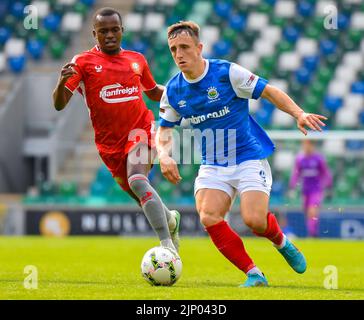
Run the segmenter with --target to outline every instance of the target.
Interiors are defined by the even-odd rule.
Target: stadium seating
[[[61,0],[20,0],[16,1],[2,0],[0,6],[0,56],[5,56],[7,62],[5,66],[0,65],[0,72],[10,71],[8,72],[20,73],[25,70],[27,59],[38,60],[38,61],[46,57],[53,59],[61,59],[64,55],[65,51],[70,44],[70,40],[73,33],[80,31],[84,19],[96,0],[73,0],[69,1]],[[25,27],[27,14],[33,14],[31,10],[26,11],[25,8],[29,5],[36,6],[38,15],[37,26],[30,24],[35,22],[29,20],[29,26]]]
[[[205,45],[204,50],[205,57],[223,58],[236,62],[265,78],[285,91],[307,111],[328,115],[329,129],[364,129],[364,5],[363,1],[341,0],[332,1],[320,0],[227,0],[223,1],[203,0],[136,0],[132,11],[124,17],[125,31],[123,41],[123,48],[140,51],[146,55],[156,81],[163,84],[177,72],[167,46],[166,26],[184,19],[196,20],[202,28],[201,38]],[[0,24],[0,73],[4,68],[1,57],[9,57],[9,53],[18,58],[7,61],[14,72],[21,72],[26,62],[25,56],[34,59],[42,59],[47,52],[53,59],[60,59],[67,47],[70,36],[80,29],[85,15],[93,1],[37,1],[31,3],[40,3],[41,28],[34,33],[30,32],[18,38],[13,37],[17,29],[20,5],[10,7],[10,1],[0,2],[0,15],[4,22]],[[190,171],[181,166],[181,174],[185,176],[180,188],[175,188],[161,176],[158,166],[154,167],[152,181],[166,201],[192,203],[193,178],[197,173],[195,166]],[[289,176],[293,155],[300,149],[297,143],[287,150],[279,144],[276,153],[270,161],[275,179],[271,198],[282,199],[287,195]],[[250,108],[252,115],[266,129],[296,129],[296,122],[272,106],[268,101],[262,100],[251,102]],[[114,181],[102,173],[101,167],[90,187],[90,194],[126,202],[130,201],[128,197],[123,197]],[[322,141],[321,149],[327,156],[330,167],[335,169],[346,150],[356,151],[364,149],[361,142]],[[351,172],[346,174],[338,173],[333,199],[350,198],[354,186],[364,197],[364,183],[361,189],[360,183],[354,179],[355,173]],[[327,6],[333,4],[338,8],[337,30],[324,27]],[[149,107],[158,118],[158,104],[147,100]],[[356,176],[364,176],[364,166],[353,166],[357,168]],[[355,164],[359,163],[360,158],[355,158]],[[24,56],[23,61],[18,56]]]

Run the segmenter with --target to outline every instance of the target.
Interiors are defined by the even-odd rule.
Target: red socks
[[[275,245],[280,246],[282,243],[284,235],[283,234],[277,221],[275,215],[270,212],[268,212],[267,219],[267,228],[265,232],[263,233],[258,233],[254,231],[252,232],[257,235],[261,237],[265,237],[274,243]]]
[[[214,225],[205,228],[209,234],[213,242],[220,252],[232,263],[241,270],[246,273],[255,266],[252,260],[247,253],[241,239],[237,233],[233,231],[226,221],[222,221]]]

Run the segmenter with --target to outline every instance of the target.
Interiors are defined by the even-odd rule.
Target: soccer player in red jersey
[[[84,97],[87,106],[95,133],[95,143],[102,159],[120,186],[140,204],[148,220],[160,239],[161,245],[178,250],[178,232],[180,216],[176,210],[168,210],[150,183],[147,177],[156,154],[154,142],[154,117],[152,112],[147,108],[142,96],[143,91],[151,100],[160,101],[164,88],[155,82],[145,58],[142,54],[132,51],[125,50],[120,47],[123,32],[122,19],[119,13],[111,8],[101,8],[95,14],[93,20],[93,33],[96,43],[95,47],[76,56],[62,68],[60,77],[53,93],[54,106],[57,111],[64,109],[76,90]]]

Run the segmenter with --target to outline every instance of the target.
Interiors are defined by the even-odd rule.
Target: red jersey
[[[100,152],[112,153],[124,150],[125,145],[128,141],[128,136],[130,131],[136,128],[142,128],[146,118],[150,119],[150,112],[147,108],[142,96],[142,91],[148,91],[156,87],[156,83],[153,78],[146,60],[142,54],[132,51],[122,50],[116,55],[109,55],[102,52],[97,45],[90,50],[77,55],[73,58],[72,62],[76,64],[73,69],[78,73],[68,79],[65,85],[72,93],[77,89],[83,96],[89,109],[91,119],[95,134],[95,140],[97,147]]]

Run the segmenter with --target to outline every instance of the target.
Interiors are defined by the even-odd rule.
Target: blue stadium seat
[[[28,41],[27,45],[27,49],[33,59],[38,60],[42,58],[44,50],[44,45],[40,40],[34,39],[32,39]]]
[[[364,81],[358,81],[353,83],[352,82],[351,91],[353,93],[360,94],[364,94]]]
[[[337,43],[334,41],[325,39],[320,41],[320,48],[321,54],[325,55],[329,55],[335,53],[337,48]]]
[[[218,57],[222,57],[229,54],[232,48],[232,46],[230,42],[226,40],[220,40],[213,45],[213,53]]]
[[[340,13],[338,16],[337,20],[338,24],[338,28],[341,30],[347,30],[350,25],[350,20],[349,16],[348,16],[344,14]]]
[[[90,7],[92,7],[95,3],[96,0],[80,0],[80,2]]]
[[[291,43],[295,43],[299,37],[300,33],[299,29],[295,27],[291,26],[289,26],[283,29],[283,35],[286,40]]]
[[[61,17],[57,14],[51,13],[44,18],[43,23],[43,24],[46,29],[54,32],[58,30],[60,26],[61,22]]]
[[[330,96],[326,96],[324,100],[324,105],[326,109],[332,112],[336,112],[339,108],[341,108],[343,104],[343,102],[342,98],[338,97]]]
[[[307,57],[303,57],[302,61],[303,65],[306,69],[310,71],[314,71],[316,70],[320,60],[319,61],[319,56],[305,56]]]
[[[361,111],[359,114],[359,119],[361,124],[364,125],[364,111]]]
[[[346,141],[346,148],[352,151],[359,151],[364,149],[364,141],[360,140],[350,140]]]
[[[309,1],[301,1],[298,3],[297,10],[297,11],[299,15],[304,17],[308,17],[312,16],[315,10],[315,7],[313,3]]]
[[[0,27],[0,45],[4,45],[6,41],[10,38],[11,34],[11,32],[9,28],[5,27]]]
[[[24,9],[25,5],[24,3],[20,1],[17,1],[12,4],[10,9],[10,13],[18,19],[20,19],[24,17]]]
[[[232,10],[232,5],[229,3],[224,1],[220,1],[215,4],[215,8],[214,9],[216,14],[220,17],[224,19],[228,19],[230,14],[231,8]]]
[[[242,31],[245,29],[246,25],[246,18],[244,15],[238,14],[234,14],[230,17],[230,21],[229,24],[232,29],[238,31]]]
[[[298,69],[295,74],[297,81],[301,84],[306,85],[310,82],[311,78],[311,72],[307,68],[303,67],[299,69]]]
[[[9,57],[8,60],[8,64],[10,68],[10,70],[14,72],[14,73],[18,73],[22,72],[26,64],[26,58],[23,54],[22,56],[17,56]]]
[[[254,116],[256,121],[264,127],[264,126],[268,126],[271,124],[272,120],[272,112],[270,112],[264,108],[259,108],[255,114]]]

